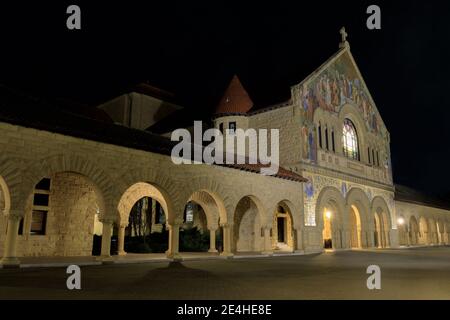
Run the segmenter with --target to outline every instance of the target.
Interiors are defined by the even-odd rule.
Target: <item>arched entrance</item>
[[[350,208],[350,240],[351,248],[362,248],[362,239],[361,234],[362,230],[361,217],[359,212],[356,206],[352,205]]]
[[[418,244],[419,232],[419,227],[416,218],[413,216],[410,217],[409,226],[409,234],[410,244],[412,245],[416,245]]]
[[[118,238],[117,251],[120,256],[126,254],[125,248],[132,248],[133,253],[164,252],[167,248],[166,254],[178,254],[178,224],[168,229],[168,225],[174,220],[171,202],[167,194],[162,188],[147,182],[137,182],[128,188],[121,197],[118,206],[119,217],[118,230]],[[151,244],[150,240],[154,240]]]
[[[262,206],[260,200],[253,196],[244,196],[238,203],[235,210],[234,219],[234,234],[235,248],[236,252],[259,252],[264,250],[264,231],[262,228]]]
[[[374,228],[374,232],[373,236],[374,242],[374,246],[377,248],[386,248],[390,246],[391,217],[389,209],[385,201],[382,197],[377,196],[373,199],[372,203],[372,207]]]
[[[134,253],[164,253],[168,248],[168,232],[166,228],[166,216],[163,207],[156,199],[145,196],[135,203],[130,211],[128,223],[125,229],[124,248],[125,252]],[[122,251],[118,254],[124,254]]]
[[[185,208],[184,217],[184,222],[181,229],[180,238],[180,250],[187,252],[205,252],[216,253],[223,250],[223,236],[219,227],[219,220],[225,217],[226,213],[223,202],[217,195],[206,190],[200,190],[193,193],[189,198]]]
[[[343,213],[345,212],[344,199],[339,190],[333,187],[325,187],[319,194],[316,206],[316,219],[319,232],[321,232],[322,244],[323,248],[328,249],[334,249],[349,248],[349,240],[346,240],[343,225]]]
[[[272,230],[272,246],[274,250],[292,252],[294,249],[294,242],[292,222],[292,218],[291,213],[288,207],[283,203],[278,204],[273,217]]]
[[[382,227],[383,223],[382,222],[382,218],[380,214],[376,212],[374,218],[374,224],[375,228],[374,233],[374,246],[378,248],[382,248],[383,246],[383,232]]]

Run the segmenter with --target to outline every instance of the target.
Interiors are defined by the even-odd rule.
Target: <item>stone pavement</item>
[[[423,248],[365,251],[342,251],[311,255],[231,259],[191,259],[180,263],[165,261],[146,263],[82,266],[81,290],[67,290],[66,285],[67,276],[65,268],[29,268],[0,270],[0,299],[189,299],[450,299],[450,247],[430,247]],[[366,286],[368,275],[365,270],[372,264],[380,265],[382,290],[368,290]]]

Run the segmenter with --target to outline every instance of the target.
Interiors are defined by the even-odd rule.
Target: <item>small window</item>
[[[219,129],[222,134],[223,134],[224,124],[222,123],[219,124]]]
[[[42,194],[36,193],[34,194],[33,205],[38,206],[48,206],[49,204],[49,195],[47,194]]]
[[[331,133],[332,143],[332,150],[334,154],[335,152],[335,138],[334,131],[333,129]]]
[[[375,158],[375,152],[373,148],[372,151],[372,157],[373,165],[376,165]]]
[[[229,132],[230,134],[234,134],[236,130],[236,122],[230,122],[229,125]]]
[[[379,159],[379,152],[378,151],[376,152],[377,166],[380,166]]]
[[[370,147],[367,148],[368,154],[368,163],[371,164],[371,160]]]
[[[325,131],[325,137],[326,145],[326,149],[329,150],[329,143],[328,132],[328,128],[326,128]]]
[[[322,130],[320,122],[319,125],[318,129],[319,141],[319,147],[322,148],[323,148],[322,139]]]
[[[40,190],[44,190],[49,191],[50,189],[50,179],[48,178],[43,178],[35,187],[35,189]]]
[[[31,227],[30,234],[33,235],[45,235],[46,231],[47,211],[33,210],[32,215]]]

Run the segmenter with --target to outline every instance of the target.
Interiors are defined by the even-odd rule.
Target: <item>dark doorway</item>
[[[285,241],[285,218],[281,217],[278,217],[277,220],[278,238],[278,242],[284,243]]]

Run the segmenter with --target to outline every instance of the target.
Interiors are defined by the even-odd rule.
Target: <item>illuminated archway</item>
[[[319,194],[316,206],[316,219],[318,228],[321,232],[323,246],[325,249],[334,248],[332,249],[348,248],[349,244],[345,241],[344,231],[343,214],[345,211],[344,200],[339,190],[333,187],[325,187]]]
[[[350,206],[350,240],[351,248],[362,248],[362,244],[361,233],[362,229],[361,224],[361,217],[359,211],[355,205]]]
[[[392,227],[391,220],[391,214],[387,205],[385,201],[382,197],[378,196],[372,200],[372,207],[374,228],[374,232],[373,236],[374,242],[374,246],[380,248],[386,248],[390,246],[390,232]]]

